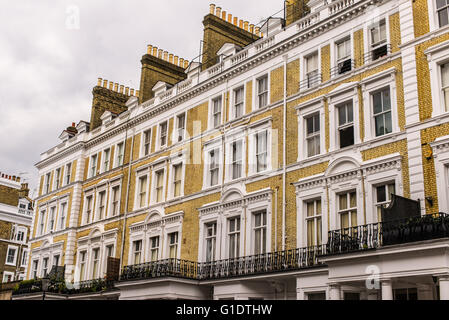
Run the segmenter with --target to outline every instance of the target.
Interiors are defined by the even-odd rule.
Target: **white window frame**
[[[105,187],[98,188],[96,191],[96,197],[95,212],[95,216],[93,220],[93,222],[95,222],[103,220],[107,217],[107,196],[108,196],[107,192],[107,188],[104,186]],[[104,206],[103,217],[100,218],[99,216],[100,210],[100,195],[103,191],[104,193]]]
[[[46,221],[47,208],[40,208],[39,213],[39,217],[38,232],[38,236],[41,236],[45,234],[46,232]]]
[[[77,274],[78,273],[77,277],[79,280],[80,281],[85,281],[88,276],[89,272],[88,268],[89,254],[89,250],[86,248],[80,248],[77,253],[77,257],[78,263],[77,261],[78,270]],[[84,264],[83,272],[81,275],[81,264]],[[84,260],[81,260],[83,251],[85,253],[84,258]]]
[[[218,244],[219,243],[217,235],[218,233],[218,224],[216,220],[212,221],[211,221],[204,224],[204,240],[203,238],[204,244],[204,262],[208,262],[212,262],[217,260]],[[207,257],[208,255],[208,245],[207,247],[208,240],[212,240],[212,248],[211,259],[208,261]],[[215,227],[214,233],[210,236],[208,235],[208,231],[212,226],[213,230]]]
[[[93,191],[89,191],[91,192],[86,192],[84,198],[84,205],[83,216],[82,220],[84,225],[86,225],[91,223],[95,220],[93,219],[95,212],[95,201],[96,203],[95,195]],[[91,197],[91,206],[90,211],[91,211],[87,220],[86,222],[86,217],[88,209],[88,197]]]
[[[57,214],[57,204],[53,205],[49,208],[49,214],[47,220],[47,226],[46,228],[47,232],[52,232],[58,229],[57,227],[58,223]],[[50,227],[51,219],[52,219],[51,215],[53,211],[53,226]]]
[[[21,267],[25,267],[26,269],[27,265],[29,256],[29,249],[25,248],[23,248],[22,251],[21,261],[20,265]]]
[[[89,278],[94,279],[92,280],[97,279],[101,277],[100,275],[101,269],[101,257],[102,253],[101,251],[101,247],[97,245],[95,245],[90,251],[90,263]],[[94,253],[97,249],[98,251],[98,257],[95,261],[94,258]],[[97,265],[96,272],[94,272],[94,263],[96,260],[98,264]]]
[[[47,194],[51,191],[50,188],[51,172],[49,172],[45,174],[44,185],[44,190],[43,194]]]
[[[272,127],[271,129],[272,123],[271,118],[270,120],[258,123],[250,128],[248,134],[248,157],[249,155],[248,164],[248,175],[263,174],[272,170]],[[267,157],[266,162],[266,166],[265,170],[257,171],[257,153],[256,155],[257,147],[257,135],[262,132],[266,132],[266,142],[267,144],[266,149]]]
[[[141,157],[145,157],[150,155],[151,154],[152,140],[153,128],[149,128],[142,131],[141,144]],[[149,133],[148,152],[146,155],[145,150],[146,141],[145,139],[146,133]]]
[[[166,186],[166,164],[165,162],[161,165],[153,167],[151,189],[152,190],[150,203],[152,204],[163,203],[166,199],[165,200]],[[162,177],[163,181],[162,190],[162,200],[158,202],[157,201],[157,173],[161,171],[163,171]]]
[[[398,117],[397,95],[396,80],[396,73],[394,68],[391,68],[367,78],[361,81],[365,112],[364,113],[365,135],[364,141],[377,140],[381,140],[391,136],[399,132]],[[376,137],[375,132],[375,125],[374,112],[372,98],[372,93],[389,86],[390,90],[392,126],[392,133],[387,134]]]
[[[27,242],[28,230],[26,227],[18,226],[15,231],[15,235],[14,237],[15,241],[22,243],[26,243]],[[18,238],[18,236],[19,232],[23,232],[23,239],[21,242]]]
[[[183,142],[186,138],[187,122],[187,112],[181,112],[175,115],[173,120],[174,128],[172,135],[172,144],[175,144],[179,142]],[[179,135],[179,125],[178,121],[180,116],[184,116],[184,124],[182,132],[182,135]],[[181,137],[181,139],[180,140],[177,138]]]
[[[251,224],[251,253],[252,255],[261,254],[265,254],[270,252],[268,242],[268,233],[270,232],[268,228],[268,220],[269,218],[268,211],[265,207],[265,209],[257,210],[252,210],[251,213]],[[264,229],[265,241],[265,249],[264,251],[261,247],[261,252],[257,253],[256,252],[256,231],[263,229]],[[264,225],[256,226],[256,215],[260,214],[263,211],[265,211],[265,223]],[[263,245],[263,242],[260,243]]]
[[[308,79],[308,74],[312,72],[308,72],[307,67],[307,62],[310,57],[315,54],[317,54],[317,74],[321,74],[320,69],[321,71],[321,48],[315,48],[313,49],[308,51],[301,55],[300,60],[302,61],[301,76],[300,82],[305,83]],[[312,81],[312,86],[308,86],[310,85],[304,86],[304,84],[300,90],[304,91],[312,89],[318,87],[321,83],[322,78],[320,81]]]
[[[107,148],[103,150],[102,155],[102,160],[101,167],[102,165],[101,172],[103,173],[109,171],[111,168],[110,158],[111,154],[111,148]],[[106,165],[107,162],[107,167]],[[107,158],[106,156],[107,154]]]
[[[91,156],[89,160],[89,178],[95,177],[97,175],[98,167],[97,169],[98,163],[98,154],[95,154]]]
[[[176,245],[176,258],[173,259],[179,259],[180,251],[180,235],[179,231],[176,230],[176,231],[166,233],[166,255],[167,259],[171,258],[170,255],[170,253],[172,245],[170,242],[171,242],[171,234],[177,234]]]
[[[385,14],[386,15],[381,15],[372,20],[367,21],[364,33],[364,54],[372,53],[372,51],[385,45],[391,45],[390,34],[389,15]],[[384,42],[378,42],[375,47],[371,42],[371,29],[380,23],[383,20],[385,20],[386,36]],[[368,63],[376,63],[383,58],[379,58],[375,60],[370,58]],[[364,62],[366,65],[367,61],[366,56],[364,56]],[[390,54],[387,46],[387,55]]]
[[[115,145],[114,152],[114,168],[116,168],[123,165],[124,163],[125,152],[125,148],[126,146],[125,141],[120,141]],[[120,160],[119,145],[122,145],[122,151],[121,158]]]
[[[121,183],[119,182],[115,182],[117,183],[111,183],[110,186],[110,192],[109,190],[110,197],[109,206],[110,210],[108,210],[108,217],[117,216],[121,215],[120,214],[121,200]],[[118,210],[117,214],[114,214],[114,209],[113,211],[114,205],[113,207],[114,199],[114,188],[118,188],[118,191],[117,212]]]
[[[53,190],[58,190],[61,185],[61,181],[60,176],[61,178],[62,167],[60,167],[55,169],[54,180]]]
[[[305,144],[304,148],[306,155],[307,158],[312,158],[321,155],[323,150],[322,141],[323,130],[322,123],[320,117],[320,112],[316,112],[309,115],[303,117],[304,127]],[[310,118],[316,118],[318,119],[319,129],[310,134],[307,133],[308,129],[308,119],[312,119]],[[309,139],[313,139],[314,141],[318,140],[319,144],[319,149],[317,153],[309,155],[309,146],[308,148],[309,143]],[[313,120],[313,124],[315,127],[315,120]],[[315,138],[318,137],[318,139]]]
[[[64,184],[62,185],[69,185],[71,183],[72,167],[73,163],[72,162],[65,164],[64,175]]]
[[[149,174],[147,170],[143,170],[143,171],[137,173],[136,178],[136,193],[135,197],[134,206],[135,210],[144,208],[148,206],[149,187],[150,183]],[[142,178],[146,178],[146,182],[145,187],[146,188],[145,193],[144,206],[140,206],[141,201],[141,196],[142,192],[141,187],[141,180]]]
[[[254,91],[253,89],[254,96],[253,111],[263,108],[267,107],[271,104],[270,97],[270,72],[266,73],[256,77],[253,81],[254,85]],[[261,93],[259,91],[259,81],[264,78],[266,78],[267,86],[266,92],[262,92],[267,95],[266,101],[266,105],[265,105],[261,107],[260,104],[259,97]]]
[[[40,272],[42,278],[49,274],[50,270],[51,272],[50,257],[47,255],[46,255],[42,257],[42,260]],[[44,261],[47,261],[45,272],[44,274]]]
[[[448,53],[449,55],[449,39],[443,42],[433,46],[424,51],[427,56],[428,64],[429,62],[430,79],[432,103],[432,118],[440,115],[449,113],[449,105],[446,111],[445,104],[442,83],[442,79],[441,66],[449,62]],[[436,0],[430,0],[427,2],[432,2]]]
[[[186,165],[183,157],[181,158],[175,159],[171,161],[170,169],[169,174],[169,198],[171,199],[178,198],[184,196],[185,171]],[[180,194],[177,196],[175,196],[175,188],[174,184],[175,174],[175,166],[178,166],[176,165],[181,165],[181,171]]]
[[[239,214],[240,215],[235,215],[226,217],[226,252],[225,254],[228,259],[235,259],[240,257],[241,256],[242,248],[241,242],[243,237],[242,234],[243,229],[244,231],[244,226],[241,215]],[[236,242],[238,245],[238,249],[236,253],[235,251],[236,256],[235,257],[231,257],[230,252],[231,236],[235,236],[233,235],[238,235],[238,239]],[[237,222],[237,218],[239,221],[239,227],[238,231],[234,230],[235,231],[230,231],[230,224],[231,220],[236,220]]]
[[[221,139],[216,139],[209,141],[205,142],[203,153],[204,164],[203,181],[203,189],[214,187],[221,185],[223,178],[223,161],[222,144]],[[214,150],[218,152],[218,183],[215,185],[211,185],[211,181],[210,166],[211,163],[210,152]]]
[[[232,120],[240,118],[244,116],[246,112],[246,84],[241,84],[239,85],[234,86],[236,87],[231,88],[230,95],[231,93],[231,102],[232,102],[229,109],[228,119]],[[237,117],[235,117],[236,96],[236,91],[242,89],[243,89],[243,95],[242,93],[243,98],[242,105],[242,109],[241,116]],[[223,105],[222,103],[222,107],[223,109]]]
[[[300,105],[296,107],[298,118],[298,157],[297,162],[307,159],[313,159],[322,155],[325,149],[325,134],[322,132],[324,127],[325,122],[324,107],[324,102],[323,97],[319,97],[311,100]],[[308,157],[307,149],[306,132],[307,129],[306,124],[306,119],[319,112],[320,126],[320,153],[317,155],[312,157]]]
[[[165,121],[161,121],[157,126],[157,142],[158,150],[160,150],[168,146],[169,128],[169,121],[167,120],[163,120]],[[166,143],[162,145],[161,143],[162,133],[162,126],[165,122],[166,127],[165,142]]]
[[[320,218],[321,220],[321,244],[323,244],[323,222],[324,218],[323,209],[323,199],[320,195],[319,197],[311,198],[302,201],[303,211],[304,240],[305,246],[303,247],[306,247],[318,245],[317,241],[318,239],[317,229],[318,229],[317,223],[317,219]],[[309,219],[314,221],[314,230],[315,236],[314,243],[315,244],[311,245],[308,243],[308,223]],[[307,204],[311,202],[313,202],[314,208],[314,215],[312,216],[308,216],[307,213]],[[320,215],[316,215],[316,204],[317,200],[321,202],[321,211]]]
[[[3,275],[2,283],[7,283],[7,280],[6,280],[8,276],[11,276],[11,281],[9,282],[14,282],[15,280],[15,273],[13,272],[5,271],[4,270]]]
[[[67,221],[68,205],[68,201],[62,201],[59,206],[59,211],[57,225],[58,225],[57,229],[58,231],[63,230],[65,230],[67,225]],[[64,221],[62,221],[62,219],[64,216]],[[61,222],[63,222],[63,225],[61,225]],[[64,209],[65,207],[65,211]]]
[[[19,253],[19,247],[17,246],[12,245],[8,245],[6,253],[5,265],[12,266],[16,266],[17,262],[17,260]],[[8,262],[9,254],[10,249],[14,249],[15,251],[14,255],[13,262]]]
[[[218,128],[223,125],[224,105],[225,97],[224,99],[225,94],[220,94],[215,96],[214,96],[210,99],[209,104],[209,124],[208,129],[211,130]],[[214,102],[219,99],[220,99],[221,103],[220,110],[220,119],[219,123],[216,127],[215,124],[215,117]]]
[[[152,262],[159,261],[161,256],[161,236],[160,234],[156,234],[154,235],[150,235],[148,238],[148,257],[147,261]],[[157,239],[157,246],[153,247],[153,243],[152,239]],[[153,259],[153,251],[156,250],[156,259]]]

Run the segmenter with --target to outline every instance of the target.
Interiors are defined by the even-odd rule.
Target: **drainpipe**
[[[120,257],[120,262],[122,265],[123,259],[124,249],[126,225],[128,212],[129,189],[130,184],[131,170],[132,159],[134,146],[134,137],[135,129],[133,129],[132,134],[131,147],[130,151],[130,155],[128,167],[128,174],[127,187],[125,203],[125,207],[124,220],[122,234],[121,250]],[[126,129],[125,142],[125,155],[126,153],[126,144],[128,132]],[[128,122],[131,115],[130,113],[128,120]],[[121,267],[119,270],[121,271]]]
[[[286,126],[287,119],[286,117],[287,109],[287,105],[286,101],[287,97],[287,62],[288,56],[287,54],[283,56],[284,64],[284,81],[283,114],[283,173],[282,171],[283,188],[282,193],[283,197],[282,208],[282,251],[286,250],[285,249],[286,229],[286,212],[285,208],[286,204],[286,137],[287,133]]]
[[[278,196],[279,188],[278,185],[275,189],[275,225],[274,231],[275,235],[274,247],[274,251],[277,252],[277,224],[278,206]]]

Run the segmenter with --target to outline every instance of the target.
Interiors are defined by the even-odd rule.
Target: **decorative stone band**
[[[212,214],[219,211],[231,209],[237,207],[244,207],[251,203],[256,202],[260,202],[266,200],[271,201],[271,196],[274,190],[268,189],[264,189],[247,195],[242,197],[241,199],[233,200],[226,202],[220,203],[222,202],[215,202],[204,206],[198,209],[200,217],[201,216]]]
[[[184,212],[182,211],[180,212],[174,213],[160,217],[155,221],[144,221],[136,223],[130,226],[130,229],[131,233],[144,232],[150,229],[167,225],[173,224],[177,222],[182,222],[184,216]]]

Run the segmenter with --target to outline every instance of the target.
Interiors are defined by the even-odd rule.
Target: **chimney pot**
[[[152,55],[156,57],[158,52],[158,48],[157,47],[153,47],[153,50]]]
[[[116,92],[118,92],[118,83],[115,83],[114,90]]]
[[[216,7],[216,15],[217,17],[221,17],[221,9],[223,8],[219,7]]]
[[[106,88],[107,88],[108,80],[104,79],[106,80],[103,80],[103,87]]]
[[[129,87],[125,87],[125,95],[129,96]]]
[[[120,85],[120,93],[122,93],[123,95],[124,89],[124,85]]]
[[[236,27],[238,24],[238,17],[234,17],[233,19],[233,23]]]
[[[173,60],[174,56],[173,54],[169,54],[169,62],[173,64]]]
[[[215,4],[210,4],[210,14],[214,14],[215,12],[215,6],[216,8]]]
[[[239,28],[243,28],[243,21],[241,18],[239,21]]]
[[[222,13],[222,19],[226,21],[226,11],[223,10]]]
[[[178,66],[179,61],[179,57],[178,56],[174,56],[174,62],[173,63]]]
[[[231,23],[232,23],[232,14],[228,14],[228,22]]]
[[[134,89],[131,89],[130,91],[130,95],[133,96],[134,96]]]
[[[188,68],[189,65],[189,61],[188,60],[184,60],[184,69]]]
[[[248,21],[244,21],[244,30],[247,31],[248,31],[249,22]]]
[[[252,33],[254,33],[254,24],[250,24],[249,32]]]
[[[109,90],[112,90],[113,88],[114,83],[112,82],[113,81],[109,82]]]
[[[158,58],[162,59],[163,51],[164,50],[160,49],[158,51]]]
[[[97,86],[101,86],[102,82],[102,78],[98,78]]]
[[[75,122],[72,122],[72,127],[75,127]]]
[[[153,49],[152,45],[147,45],[147,54],[150,54],[151,56],[152,52],[152,47]]]
[[[168,61],[168,52],[166,51],[164,51],[163,60]]]

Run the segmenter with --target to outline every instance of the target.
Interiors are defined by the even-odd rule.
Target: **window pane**
[[[346,110],[345,106],[342,106],[338,108],[339,125],[342,125],[346,123]]]
[[[448,14],[448,10],[446,9],[444,9],[438,12],[439,22],[439,26],[442,27],[448,24],[449,23]]]
[[[382,107],[381,92],[377,92],[372,95],[373,97],[373,106],[374,114],[378,114],[378,113],[382,112]]]
[[[354,192],[353,191],[350,195],[350,207],[353,208],[357,207],[356,200],[356,193]]]
[[[309,217],[314,216],[314,202],[308,202],[307,205],[307,216]]]
[[[436,3],[437,9],[441,8],[445,6],[446,6],[446,0],[436,0]]]
[[[314,245],[315,243],[314,225],[314,220],[308,220],[307,223],[307,237],[308,241],[307,245],[310,246]]]
[[[350,227],[349,226],[349,214],[347,213],[343,213],[340,215],[340,219],[341,227],[342,229]]]
[[[386,201],[386,199],[385,186],[383,185],[376,188],[377,198],[377,203]]]
[[[317,241],[316,245],[321,245],[322,241],[322,225],[321,218],[317,218]]]
[[[390,93],[389,89],[385,89],[387,90],[382,91],[383,101],[383,111],[390,110],[391,108]]]
[[[376,136],[379,136],[385,134],[384,129],[384,116],[382,115],[379,116],[377,116],[376,115],[375,120]]]
[[[347,104],[347,117],[348,123],[353,122],[353,107],[352,102],[351,102]]]
[[[354,127],[352,126],[341,130],[339,130],[340,134],[340,148],[343,148],[354,144]]]
[[[317,200],[316,203],[316,214],[319,215],[321,214],[321,200]]]
[[[314,132],[313,125],[313,117],[310,117],[306,119],[307,133],[308,134],[310,134]]]
[[[343,195],[339,195],[339,210],[342,210],[347,209],[347,194],[341,194]]]

